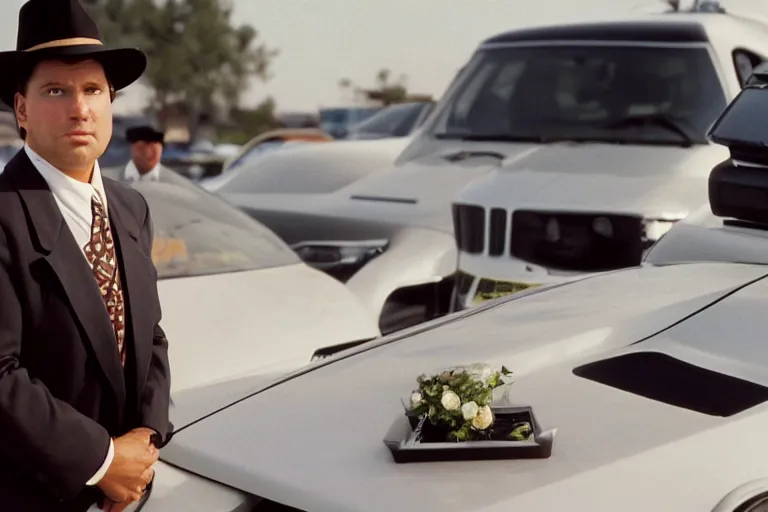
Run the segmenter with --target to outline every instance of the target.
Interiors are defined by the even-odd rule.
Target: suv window
[[[664,116],[682,124],[698,143],[706,144],[706,130],[728,103],[708,50],[702,47],[681,47],[594,45],[541,45],[484,49],[477,52],[430,128],[434,135],[447,137],[478,136],[596,140],[652,144],[679,143],[682,135],[661,123],[627,124],[615,127],[612,123],[634,116]]]

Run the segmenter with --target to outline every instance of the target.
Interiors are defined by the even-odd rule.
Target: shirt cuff
[[[93,476],[86,484],[88,486],[93,486],[99,483],[106,473],[113,460],[114,456],[114,446],[111,438],[110,441],[108,452],[104,462],[100,469]]]

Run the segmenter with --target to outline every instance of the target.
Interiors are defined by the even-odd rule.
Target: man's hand
[[[112,502],[128,504],[141,498],[145,488],[151,481],[154,475],[153,464],[157,461],[159,454],[158,449],[150,443],[150,437],[154,432],[146,428],[137,428],[114,440],[114,458],[105,475],[97,485]]]

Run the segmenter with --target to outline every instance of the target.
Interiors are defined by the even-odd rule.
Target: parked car
[[[307,198],[309,194],[328,194],[341,189],[354,182],[384,169],[388,170],[397,156],[408,144],[407,138],[388,138],[375,140],[341,141],[292,147],[290,151],[271,151],[252,161],[247,161],[241,166],[227,173],[226,177],[204,180],[199,184],[208,190],[227,195],[240,207],[245,207],[251,198],[279,201],[281,196],[292,204],[299,197]],[[232,197],[230,193],[236,193],[238,197]]]
[[[561,126],[541,125],[540,136],[550,139],[553,151],[536,153],[518,161],[500,162],[497,169],[469,183],[454,200],[453,215],[459,258],[454,308],[462,308],[533,286],[559,282],[586,273],[607,271],[639,265],[653,245],[674,225],[707,203],[707,170],[727,157],[727,151],[706,139],[715,105],[739,92],[740,88],[717,87],[717,67],[741,73],[739,84],[743,85],[752,68],[744,61],[745,55],[757,64],[759,55],[768,55],[768,46],[747,45],[748,28],[767,36],[766,27],[749,24],[736,37],[744,42],[714,40],[709,50],[705,46],[646,51],[633,48],[635,58],[626,60],[626,78],[632,78],[617,103],[627,111],[616,118],[606,111],[611,100],[592,101],[583,108],[574,110],[574,104],[560,110],[591,118]],[[745,20],[715,10],[716,14],[696,14],[708,20],[708,33]],[[652,94],[643,89],[642,80],[653,76],[656,84]],[[723,55],[721,64],[707,56],[709,51]],[[617,61],[613,71],[617,81],[623,68]],[[642,107],[651,109],[647,114],[630,113]],[[603,125],[619,127],[600,132]],[[603,80],[599,74],[586,80]],[[605,55],[602,65],[612,61]]]
[[[333,108],[329,107],[319,109],[320,128],[325,132],[337,139],[344,139],[347,135],[350,128],[379,111],[383,107],[343,107]]]
[[[761,23],[723,13],[684,12],[637,16],[627,19],[527,28],[498,35],[483,42],[393,164],[324,194],[311,194],[290,185],[291,176],[262,189],[233,181],[218,190],[226,199],[252,214],[297,248],[307,263],[328,269],[335,260],[334,273],[344,275],[347,284],[379,318],[383,332],[422,322],[450,311],[458,263],[451,204],[468,184],[495,189],[516,185],[508,200],[479,207],[524,208],[534,212],[626,212],[630,207],[651,218],[667,215],[675,221],[706,202],[706,169],[724,158],[723,148],[707,143],[704,133],[728,101],[739,92],[752,67],[768,54],[768,29]],[[471,237],[480,247],[490,247],[481,225],[461,222],[459,237]],[[671,119],[655,112],[669,103],[680,118]],[[616,211],[616,202],[626,200],[627,208]],[[508,248],[509,234],[505,230],[501,246]],[[484,210],[473,219],[486,219]]]
[[[222,175],[241,166],[252,159],[264,153],[281,147],[288,142],[298,141],[303,142],[328,142],[336,139],[321,130],[316,128],[294,128],[292,129],[283,129],[271,130],[261,134],[253,138],[241,148],[239,152],[225,163],[222,170]]]
[[[404,137],[409,135],[422,124],[434,107],[435,101],[419,101],[394,104],[384,108],[351,128],[346,138],[349,140],[376,139],[392,137]]]
[[[331,277],[306,265],[277,235],[242,212],[168,169],[158,182],[134,182],[130,185],[142,194],[150,207],[154,225],[153,261],[158,273],[158,286],[163,312],[162,325],[170,341],[173,392],[246,375],[280,374],[310,363],[316,350],[329,346],[372,339],[380,335],[375,320],[352,293]],[[122,167],[103,169],[104,176],[121,180]]]
[[[450,512],[552,511],[566,509],[595,511],[762,512],[768,504],[768,474],[759,453],[768,448],[768,347],[764,341],[768,327],[768,265],[734,261],[651,264],[588,275],[504,297],[341,352],[274,381],[249,379],[182,394],[171,412],[176,427],[169,443],[162,450],[154,490],[144,511],[185,510],[202,503],[201,510],[300,511],[312,512],[416,510]],[[480,460],[478,450],[462,450],[463,460],[399,465],[386,444],[419,432],[404,416],[420,375],[439,375],[445,369],[479,362],[511,371],[514,382],[490,406],[513,404],[536,415],[535,431],[549,433],[550,453],[522,460],[498,453],[498,461]],[[749,233],[768,231],[768,174],[761,113],[768,109],[768,89],[746,89],[715,125],[712,139],[731,148],[731,163],[714,166],[709,183],[710,206],[715,215]],[[520,444],[534,450],[543,443],[543,434]],[[403,450],[420,444],[410,437],[398,444]]]

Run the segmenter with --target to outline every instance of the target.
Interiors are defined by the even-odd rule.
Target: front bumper
[[[512,258],[499,259],[480,255],[471,255],[462,253],[460,257],[452,306],[452,311],[458,311],[470,308],[488,301],[536,287],[560,284],[596,274],[588,272],[562,272],[549,269]]]

